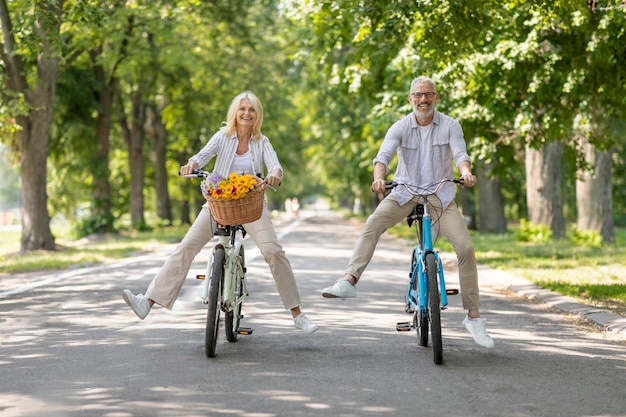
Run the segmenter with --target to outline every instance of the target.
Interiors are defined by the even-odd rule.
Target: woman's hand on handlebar
[[[179,174],[182,176],[193,174],[193,171],[198,168],[197,162],[191,161],[185,165],[180,167]]]
[[[268,175],[265,181],[266,184],[272,187],[277,187],[279,186],[281,182],[281,178],[275,175]]]

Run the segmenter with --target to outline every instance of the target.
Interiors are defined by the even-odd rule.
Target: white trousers
[[[146,296],[167,309],[171,309],[183,285],[194,258],[213,237],[216,224],[207,207],[203,208],[183,239],[166,261],[162,268],[152,281],[146,292]],[[246,231],[256,244],[270,268],[285,309],[289,310],[302,305],[292,268],[279,241],[270,218],[268,211],[264,208],[262,216],[259,220],[243,225]]]

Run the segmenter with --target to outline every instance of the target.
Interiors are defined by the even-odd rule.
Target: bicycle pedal
[[[196,279],[202,280],[206,279],[206,275],[196,275]]]
[[[238,334],[243,335],[250,335],[253,333],[253,329],[251,328],[243,327],[239,327],[237,331]]]
[[[404,332],[411,331],[413,327],[410,322],[401,322],[396,324],[396,330],[402,332]]]
[[[459,290],[457,289],[446,289],[446,294],[449,295],[457,295],[459,294]]]

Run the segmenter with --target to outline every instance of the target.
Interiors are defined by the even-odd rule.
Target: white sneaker
[[[300,313],[299,315],[294,318],[294,325],[298,328],[302,330],[306,333],[313,333],[319,329],[318,325],[309,319],[304,313]]]
[[[142,294],[134,295],[130,290],[126,289],[123,292],[123,299],[139,318],[143,320],[147,316],[150,311],[151,307],[149,302],[147,298]]]
[[[488,333],[486,327],[484,323],[486,319],[480,318],[470,318],[466,316],[462,323],[467,330],[471,333],[473,337],[475,342],[479,345],[486,348],[494,348],[494,341]]]
[[[344,278],[340,278],[333,285],[322,290],[322,296],[326,298],[356,298],[356,290],[355,286],[351,284],[348,280]]]

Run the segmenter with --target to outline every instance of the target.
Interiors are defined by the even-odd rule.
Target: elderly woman
[[[201,151],[189,159],[187,164],[180,169],[182,175],[189,174],[195,169],[204,167],[212,158],[216,158],[214,171],[226,178],[232,172],[252,174],[267,172],[265,183],[271,186],[277,186],[281,182],[283,171],[277,156],[268,138],[261,133],[263,118],[263,110],[260,100],[251,92],[246,91],[236,96],[231,103],[227,116],[227,122],[209,141]],[[212,239],[216,224],[206,204],[200,212],[184,238],[167,260],[162,268],[152,281],[145,294],[134,295],[129,289],[123,290],[123,298],[139,318],[144,319],[148,314],[155,303],[167,309],[171,309],[181,289],[194,258],[205,245]],[[270,268],[285,309],[291,310],[295,326],[307,333],[312,333],[319,329],[317,325],[301,311],[301,301],[292,268],[278,239],[267,209],[264,209],[261,218],[253,222],[243,225],[246,232],[253,239]]]

